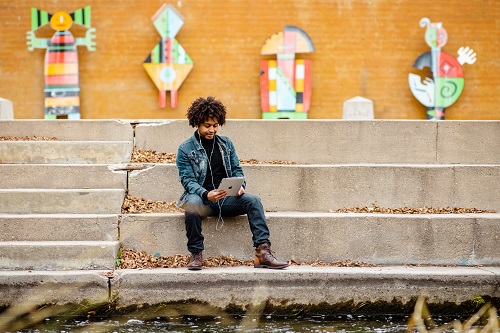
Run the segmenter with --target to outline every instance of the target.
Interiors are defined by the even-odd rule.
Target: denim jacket
[[[183,205],[188,194],[196,194],[200,196],[207,190],[202,187],[207,173],[208,163],[208,157],[203,147],[194,134],[194,135],[184,142],[179,146],[176,160],[176,164],[178,169],[180,182],[185,190],[176,204],[180,207]],[[223,163],[226,171],[227,177],[243,177],[244,175],[237,156],[235,148],[232,142],[228,137],[215,135],[215,140],[223,158]],[[247,185],[244,183],[244,187]]]

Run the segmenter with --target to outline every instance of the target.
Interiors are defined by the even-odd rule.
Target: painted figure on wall
[[[420,20],[420,27],[426,27],[425,38],[426,43],[431,47],[431,51],[421,54],[414,62],[413,67],[421,70],[425,67],[429,67],[432,73],[432,78],[427,77],[422,81],[420,75],[409,73],[409,82],[410,88],[415,98],[427,108],[427,119],[436,120],[445,120],[445,108],[451,105],[458,99],[462,92],[464,87],[464,78],[462,65],[466,63],[471,64],[475,63],[476,59],[476,54],[470,47],[460,47],[458,51],[458,59],[440,50],[446,44],[448,36],[446,31],[443,27],[441,22],[435,23],[431,23],[427,17]]]
[[[264,119],[307,119],[307,113],[310,107],[312,91],[312,72],[311,61],[306,59],[295,59],[295,53],[305,53],[314,52],[314,46],[310,38],[306,32],[295,26],[285,26],[285,30],[271,36],[266,42],[261,50],[261,55],[277,55],[277,60],[262,60],[260,63],[260,86],[262,117]]]
[[[91,10],[89,5],[72,13],[61,11],[53,14],[33,8],[31,10],[31,26],[32,30],[27,32],[27,43],[29,52],[39,48],[47,49],[44,64],[44,119],[55,119],[59,118],[80,119],[80,105],[79,68],[77,46],[86,46],[89,51],[95,51],[95,28],[91,28]],[[37,38],[34,31],[49,23],[51,28],[57,31],[51,38]],[[69,30],[73,22],[87,28],[85,37],[75,38]]]
[[[166,91],[171,91],[171,108],[177,107],[178,97],[178,89],[189,73],[194,66],[193,62],[182,47],[174,37],[175,37],[182,26],[184,22],[182,15],[171,5],[164,4],[153,16],[151,19],[156,29],[160,35],[161,39],[144,61],[143,66],[159,91],[159,104],[160,108],[166,108]]]

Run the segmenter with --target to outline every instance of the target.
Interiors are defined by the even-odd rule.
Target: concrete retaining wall
[[[500,164],[500,121],[444,121],[446,122],[395,120],[356,121],[334,120],[278,120],[274,121],[262,120],[227,120],[227,124],[220,128],[219,134],[229,136],[235,144],[240,159],[256,159],[262,161],[280,160],[311,164],[362,163],[458,164]],[[160,123],[138,124],[135,132],[137,148],[146,150],[150,149],[162,152],[176,153],[179,145],[196,131],[189,126],[187,120],[173,120]]]
[[[11,306],[18,306],[14,311],[36,309],[39,305],[52,304],[61,304],[59,305],[84,303],[97,304],[108,302],[108,279],[103,275],[107,271],[59,271],[55,272],[47,271],[33,271],[28,273],[23,271],[2,271],[0,274],[0,307]]]
[[[317,312],[328,311],[328,305],[342,306],[358,313],[363,313],[363,305],[380,302],[395,305],[401,312],[401,307],[410,303],[418,296],[427,296],[429,304],[446,302],[458,304],[470,301],[477,295],[499,296],[499,270],[467,268],[405,267],[346,268],[340,267],[309,267],[293,266],[284,271],[262,270],[245,267],[240,267],[206,270],[196,274],[183,269],[129,270],[119,272],[118,279],[112,280],[113,297],[119,307],[140,304],[156,304],[164,302],[178,303],[190,299],[207,304],[207,313],[214,314],[217,309],[240,307],[249,314],[256,314],[262,302],[267,301],[267,306],[274,306],[279,309],[288,307],[288,312],[303,306],[308,307],[316,306]]]
[[[70,141],[133,141],[133,130],[131,125],[128,121],[112,120],[43,120],[0,120],[0,136],[27,137],[37,136],[50,137],[55,137],[59,140]]]
[[[96,190],[88,189],[3,189],[0,192],[0,212],[4,214],[50,214],[54,213],[81,214],[117,214],[121,213],[121,208],[125,194],[125,190],[121,189],[98,189]]]
[[[500,210],[500,165],[373,165],[243,165],[247,183],[247,192],[260,195],[266,209],[273,211],[318,211],[327,212],[332,209],[363,206],[371,206],[375,203],[384,207],[421,207],[425,206],[444,207],[463,207]],[[129,178],[129,194],[143,198],[170,202],[178,199],[183,191],[176,166],[172,164],[156,164],[144,170],[130,172]]]
[[[126,189],[127,185],[127,171],[114,171],[113,166],[89,164],[80,165],[70,164],[0,164],[0,189],[20,189],[24,188],[55,189]]]
[[[500,239],[500,214],[483,214],[463,215],[457,214],[433,215],[355,214],[345,214],[280,212],[266,213],[274,250],[280,259],[293,259],[299,262],[311,262],[317,260],[325,262],[350,260],[389,265],[419,264],[432,265],[500,265],[498,246]],[[187,253],[183,214],[136,214],[124,215],[120,227],[120,239],[123,246],[129,249],[145,250],[149,253],[165,256]],[[233,218],[224,218],[222,223],[217,217],[210,217],[203,221],[203,229],[205,240],[205,256],[231,255],[242,260],[253,259],[253,246],[246,216],[240,216]]]
[[[491,267],[328,267],[292,266],[282,271],[266,270],[247,267],[213,268],[194,273],[186,269],[118,270],[111,274],[107,271],[21,272],[0,272],[0,307],[17,306],[16,310],[28,311],[47,304],[68,304],[97,305],[109,302],[110,309],[124,309],[130,306],[140,306],[155,305],[151,312],[154,316],[165,315],[226,316],[238,309],[249,315],[259,315],[263,305],[267,305],[267,313],[277,310],[284,310],[293,315],[298,308],[315,313],[331,314],[345,311],[361,314],[374,311],[385,315],[388,308],[399,314],[412,309],[416,297],[425,296],[427,303],[431,305],[454,304],[470,309],[470,301],[479,295],[487,295],[498,300],[500,296],[500,268]],[[168,303],[172,306],[155,306]]]
[[[108,164],[129,163],[132,154],[133,144],[131,141],[74,141],[70,142],[62,141],[0,141],[0,163],[37,164]]]
[[[33,242],[19,241],[17,242],[0,242],[0,253],[2,253],[2,257],[0,257],[0,270],[34,270],[38,271],[51,270],[110,270],[114,269],[120,242],[114,241],[109,242],[103,241],[83,241]]]
[[[118,241],[118,226],[119,216],[108,214],[22,214],[18,215],[10,214],[0,214],[0,242],[17,241],[31,241],[35,242],[40,241]]]

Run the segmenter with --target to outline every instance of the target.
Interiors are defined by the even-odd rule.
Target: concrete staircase
[[[403,265],[408,264],[437,265],[500,265],[500,214],[480,214],[414,215],[334,213],[329,211],[344,208],[376,205],[388,208],[411,207],[461,207],[500,211],[500,122],[477,121],[441,122],[419,121],[293,121],[231,120],[219,132],[233,139],[240,159],[255,159],[259,161],[287,161],[297,163],[290,165],[261,164],[244,166],[249,192],[260,195],[267,211],[273,246],[279,257],[293,259],[299,262],[353,260],[381,264]],[[182,214],[139,214],[122,217],[120,240],[124,246],[164,255],[186,252]],[[241,259],[251,259],[253,254],[246,217],[224,219],[224,228],[216,230],[217,218],[210,218],[204,225],[206,256],[232,255]],[[151,164],[130,173],[128,190],[131,195],[155,200],[175,201],[182,191],[175,164]],[[139,124],[135,131],[136,148],[176,153],[178,145],[194,132],[184,120]]]
[[[127,172],[114,170],[117,166],[129,162],[133,146],[133,132],[130,124],[116,121],[0,121],[0,135],[6,137],[54,137],[58,141],[0,141],[0,248],[0,270],[78,270],[113,269],[119,247],[118,227],[121,208],[127,185]]]
[[[219,133],[233,138],[240,160],[286,161],[294,164],[247,164],[243,166],[248,182],[247,191],[260,195],[266,209],[274,249],[280,259],[293,259],[299,262],[352,260],[377,264],[382,266],[357,270],[292,267],[284,272],[272,272],[242,268],[205,270],[196,276],[184,269],[176,270],[110,271],[114,269],[119,246],[165,256],[187,253],[183,214],[120,214],[125,191],[133,196],[170,202],[177,200],[182,191],[175,164],[141,164],[127,169],[133,147],[175,154],[179,144],[194,132],[185,120],[159,121],[138,121],[134,131],[129,121],[97,120],[25,120],[0,121],[0,136],[24,137],[37,136],[56,137],[59,141],[0,141],[0,300],[0,307],[28,298],[33,286],[73,286],[76,280],[85,284],[87,289],[60,296],[47,292],[37,298],[40,304],[68,302],[116,300],[119,306],[166,301],[186,301],[202,285],[212,290],[199,299],[221,307],[232,304],[231,296],[244,306],[252,303],[252,292],[264,279],[289,298],[275,301],[296,304],[377,301],[390,301],[396,295],[406,302],[419,293],[433,291],[437,302],[452,300],[463,302],[477,294],[497,297],[500,260],[500,214],[408,214],[332,213],[336,209],[376,205],[389,208],[410,207],[463,207],[500,211],[500,121],[444,121],[240,120],[229,120]],[[232,255],[245,260],[254,257],[247,217],[224,218],[222,229],[216,230],[217,218],[209,218],[204,224],[206,256]],[[332,298],[302,292],[304,281],[320,276]],[[411,264],[461,266],[487,265],[489,270],[466,267],[447,270],[381,267],[389,265],[404,267]],[[241,293],[239,280],[250,282],[248,293]],[[439,285],[427,286],[421,279],[439,281]],[[341,295],[336,284],[327,281],[337,281],[346,288]],[[287,280],[296,282],[295,289],[290,289]],[[458,286],[450,292],[449,280]],[[380,283],[388,290],[381,293]],[[212,295],[221,295],[215,303]]]

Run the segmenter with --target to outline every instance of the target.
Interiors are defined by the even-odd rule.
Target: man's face
[[[198,126],[198,130],[200,137],[210,140],[214,138],[214,137],[217,132],[219,125],[217,119],[213,118],[208,118],[210,119],[206,119],[203,123]]]

